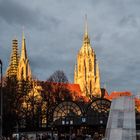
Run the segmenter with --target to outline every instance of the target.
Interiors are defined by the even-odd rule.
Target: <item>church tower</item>
[[[24,81],[31,80],[31,71],[28,58],[27,56],[26,45],[24,34],[23,32],[22,39],[22,45],[21,54],[19,62],[17,74],[17,78],[19,81],[24,80]]]
[[[9,65],[6,72],[6,77],[13,78],[11,77],[15,77],[16,79],[18,66],[19,61],[18,46],[18,40],[17,39],[13,39],[12,42],[12,51]]]
[[[89,97],[94,96],[99,97],[101,96],[100,81],[100,75],[98,63],[97,63],[95,51],[93,49],[90,44],[90,39],[88,33],[87,20],[87,16],[85,19],[85,31],[83,39],[83,43],[81,48],[78,53],[77,58],[77,62],[75,66],[74,75],[74,82],[75,84],[79,84],[82,92],[84,96],[88,96]]]

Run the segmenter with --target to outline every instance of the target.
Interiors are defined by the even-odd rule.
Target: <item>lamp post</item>
[[[3,82],[2,81],[2,62],[0,58],[0,63],[1,77],[1,83],[0,96],[0,136],[2,136],[2,132],[3,120],[3,99],[2,86]]]

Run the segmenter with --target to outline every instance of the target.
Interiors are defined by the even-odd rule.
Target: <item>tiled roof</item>
[[[132,93],[129,91],[115,91],[111,93],[108,98],[111,100],[117,98],[119,98],[121,96],[132,96]]]
[[[60,86],[61,88],[61,86],[67,89],[71,92],[71,97],[72,95],[73,100],[79,101],[82,100],[86,102],[90,101],[89,100],[89,98],[83,95],[82,90],[81,92],[80,86],[79,84],[67,83],[59,83],[51,82],[37,81],[38,84],[43,88],[45,88],[46,85],[49,85],[54,86],[54,90],[58,87]],[[132,96],[132,93],[129,91],[117,91],[111,92],[111,94],[109,95],[106,89],[102,88],[101,90],[102,94],[103,97],[109,100],[116,99],[114,98],[119,98],[121,96]],[[135,97],[135,102],[137,107],[139,107],[140,105],[140,99],[136,98]]]
[[[42,86],[42,88],[45,88],[46,85],[49,85],[54,87],[54,91],[57,87],[63,87],[69,90],[70,91],[72,96],[74,100],[83,100],[87,102],[88,101],[90,100],[85,96],[83,94],[80,88],[80,85],[79,84],[67,83],[59,83],[51,82],[45,81],[47,82],[41,81],[36,82]]]

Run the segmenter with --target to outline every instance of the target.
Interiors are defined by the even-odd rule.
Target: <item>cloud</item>
[[[37,20],[39,13],[38,15],[39,11],[36,11],[30,8],[30,9],[20,4],[20,3],[13,0],[12,1],[10,0],[1,0],[0,3],[0,18],[1,18],[7,22],[9,24],[19,24],[23,26],[23,25],[27,26],[30,25],[30,26],[35,24],[39,21]]]
[[[15,25],[25,26],[25,28],[29,26],[30,28],[35,27],[33,28],[38,28],[40,30],[44,30],[44,28],[52,29],[50,28],[52,27],[56,27],[56,25],[58,25],[60,21],[52,16],[46,15],[41,14],[41,13],[40,9],[31,7],[31,6],[28,7],[22,4],[18,1],[14,0],[1,0],[0,3],[0,18],[4,20],[7,24],[12,25],[14,24]]]
[[[38,1],[26,0],[22,1],[16,0],[0,0],[0,40],[1,44],[0,53],[6,65],[7,65],[10,52],[11,42],[13,36],[17,35],[19,40],[19,48],[21,48],[21,26],[25,25],[25,32],[28,54],[33,73],[40,79],[44,80],[56,70],[60,69],[64,70],[71,82],[73,82],[73,75],[74,65],[76,61],[76,56],[82,44],[84,28],[84,15],[87,14],[88,16],[89,33],[91,44],[95,51],[100,64],[102,86],[106,83],[108,91],[110,92],[114,90],[130,90],[137,94],[139,87],[139,80],[140,58],[139,54],[140,48],[139,46],[140,42],[139,35],[140,37],[140,18],[139,14],[140,10],[139,8],[140,4],[139,0],[129,0],[125,1],[119,0],[115,1],[109,0],[104,1],[102,0],[90,0],[86,1],[82,0],[73,0],[69,1],[61,0],[46,1],[42,0]]]

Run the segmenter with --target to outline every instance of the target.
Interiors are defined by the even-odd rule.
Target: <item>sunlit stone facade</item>
[[[7,69],[6,73],[6,77],[11,77],[13,76],[17,78],[17,80],[21,81],[22,80],[31,80],[31,71],[28,58],[27,56],[26,45],[24,34],[23,33],[22,42],[22,46],[20,58],[19,59],[18,48],[18,40],[16,39],[13,40],[12,50],[9,66]]]
[[[84,96],[99,96],[101,95],[100,84],[100,75],[98,63],[97,63],[95,51],[93,49],[90,44],[90,40],[88,35],[87,26],[87,21],[86,19],[85,26],[85,31],[83,39],[83,43],[81,48],[78,53],[77,58],[77,62],[75,66],[74,75],[74,82],[75,84],[79,84],[82,92]]]
[[[29,60],[27,56],[26,45],[24,34],[23,33],[22,40],[22,47],[21,54],[19,62],[17,76],[18,80],[26,80],[24,81],[29,80],[31,79],[31,71],[29,63]]]

